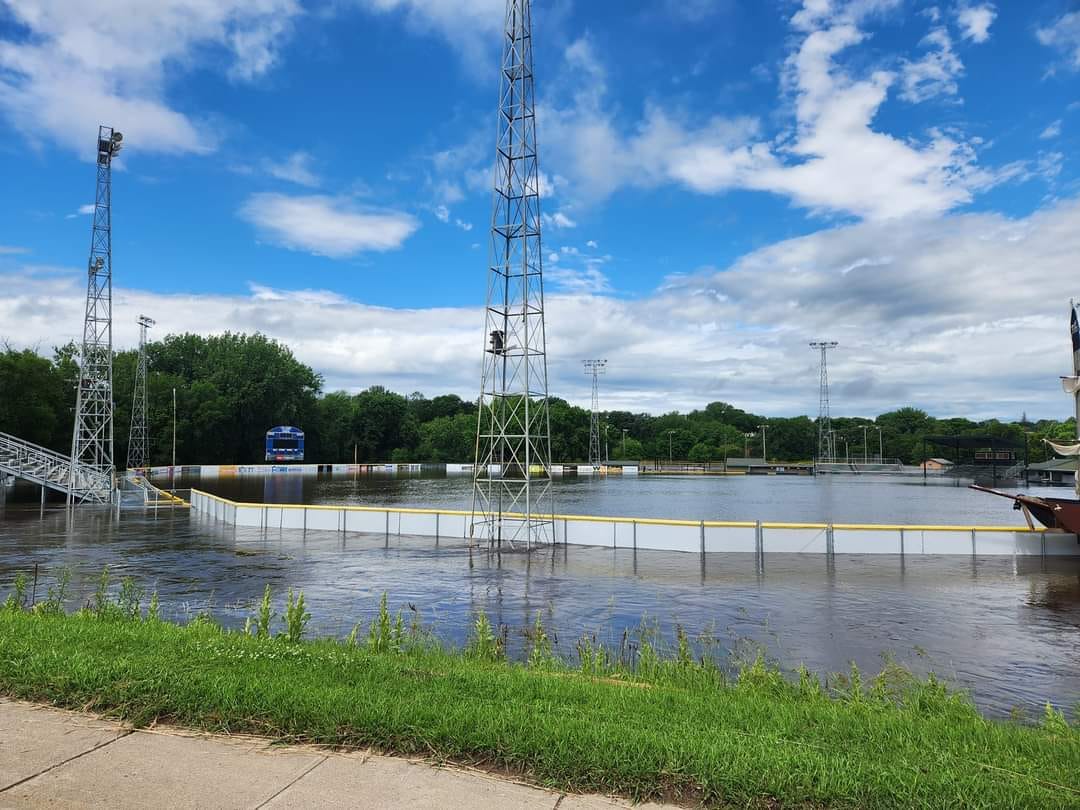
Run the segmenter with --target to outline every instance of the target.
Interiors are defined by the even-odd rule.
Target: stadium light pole
[[[172,467],[175,468],[176,462],[176,438],[177,416],[177,407],[176,388],[173,386],[172,393],[172,406],[173,414],[172,437]],[[175,475],[175,470],[173,470],[173,474]]]
[[[767,425],[763,424],[759,426],[762,438],[763,460],[767,463],[766,433]]]
[[[672,439],[673,435],[676,431],[672,429],[668,429],[669,441],[669,464],[673,462],[672,445]]]

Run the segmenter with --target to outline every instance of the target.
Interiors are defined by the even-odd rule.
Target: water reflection
[[[0,585],[6,587],[17,570],[72,568],[73,605],[89,600],[103,565],[158,590],[166,616],[182,619],[211,605],[215,616],[231,627],[241,627],[268,583],[280,596],[288,586],[304,589],[317,633],[346,635],[355,624],[370,621],[385,590],[394,609],[414,606],[422,621],[447,640],[463,643],[475,610],[484,609],[493,621],[508,625],[511,654],[522,654],[527,644],[522,632],[541,610],[563,654],[572,655],[575,642],[584,632],[617,649],[646,619],[669,633],[678,622],[692,635],[711,634],[722,651],[732,651],[742,639],[758,644],[790,668],[802,663],[818,671],[846,671],[850,661],[875,670],[886,652],[921,673],[932,669],[967,686],[986,710],[1002,715],[1018,704],[1035,714],[1046,700],[1070,707],[1080,696],[1080,561],[1067,559],[880,556],[767,555],[764,570],[755,554],[683,554],[640,550],[562,546],[532,555],[471,553],[460,539],[350,534],[233,528],[182,511],[130,512],[48,509],[41,518],[37,503],[5,508],[0,523]],[[41,573],[38,595],[48,586]]]

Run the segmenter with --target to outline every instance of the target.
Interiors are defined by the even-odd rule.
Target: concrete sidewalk
[[[133,730],[118,723],[31,704],[0,700],[0,808],[292,808],[476,808],[525,808],[529,810],[610,810],[631,805],[602,797],[565,795],[470,770],[438,767],[426,763],[368,753],[332,753],[309,747],[273,746],[261,738],[212,736],[175,729]]]

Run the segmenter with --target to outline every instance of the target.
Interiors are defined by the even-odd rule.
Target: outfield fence
[[[1040,529],[1008,526],[920,525],[718,521],[570,515],[554,515],[555,541],[564,544],[706,553],[720,552],[767,553],[853,554],[1080,556],[1080,546],[1075,535]],[[292,530],[440,538],[467,538],[470,513],[464,510],[361,506],[240,503],[195,489],[191,491],[191,511],[231,525],[266,530]]]

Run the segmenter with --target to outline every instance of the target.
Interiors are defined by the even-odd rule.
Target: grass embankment
[[[261,733],[272,738],[349,748],[367,747],[508,770],[557,789],[700,801],[712,806],[1050,808],[1080,806],[1080,730],[1051,710],[1038,726],[985,720],[965,696],[890,667],[866,684],[855,671],[826,688],[807,672],[792,680],[758,662],[733,675],[692,659],[684,642],[664,660],[646,643],[637,650],[633,666],[617,664],[589,644],[579,644],[580,667],[555,660],[540,622],[531,631],[533,651],[527,664],[501,661],[499,637],[481,615],[466,650],[447,650],[382,611],[369,630],[344,640],[301,640],[307,615],[301,598],[286,605],[281,635],[270,635],[274,614],[268,598],[246,632],[227,632],[204,617],[182,626],[157,619],[156,599],[142,612],[137,589],[128,582],[115,599],[102,588],[87,609],[65,614],[62,595],[30,610],[13,598],[0,611],[0,694],[114,715],[139,725],[161,720],[212,731]]]

